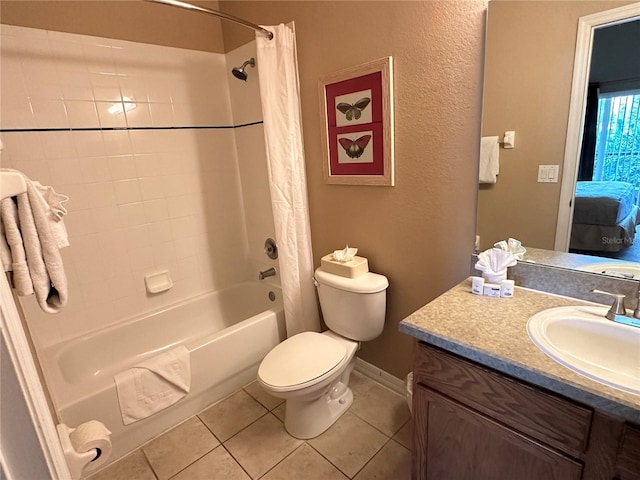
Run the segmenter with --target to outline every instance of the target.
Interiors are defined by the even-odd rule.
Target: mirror
[[[539,165],[557,165],[560,177],[563,171],[563,161],[575,134],[567,127],[570,115],[574,123],[581,124],[584,110],[576,115],[571,106],[572,86],[575,56],[586,55],[576,43],[579,18],[633,4],[640,13],[640,4],[635,2],[589,1],[557,1],[553,2],[494,0],[489,3],[488,14],[482,135],[503,138],[505,131],[516,131],[514,149],[499,148],[500,171],[495,184],[480,184],[478,196],[478,220],[479,250],[485,250],[498,241],[511,237],[517,238],[528,249],[525,258],[542,263],[570,268],[581,268],[584,264],[605,261],[601,258],[554,251],[562,182],[537,182]],[[580,132],[583,125],[576,125],[575,130]],[[584,95],[580,107],[584,109]]]

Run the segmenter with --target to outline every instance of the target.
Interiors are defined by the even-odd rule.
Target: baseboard
[[[393,391],[401,395],[405,396],[405,384],[404,380],[398,378],[365,361],[357,357],[354,369],[361,374],[370,378]]]

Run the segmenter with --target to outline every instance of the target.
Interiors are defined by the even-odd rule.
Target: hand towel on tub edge
[[[185,346],[179,346],[151,358],[123,372],[114,375],[123,423],[127,425],[147,417],[176,403],[189,392],[191,380],[189,351]]]

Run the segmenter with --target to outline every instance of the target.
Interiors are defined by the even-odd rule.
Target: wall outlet
[[[559,174],[559,165],[539,165],[538,176],[537,182],[541,183],[557,183]]]

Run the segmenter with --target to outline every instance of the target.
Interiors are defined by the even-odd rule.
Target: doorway
[[[588,188],[591,197],[598,188],[594,181],[604,181],[615,170],[635,176],[640,167],[639,156],[629,155],[619,148],[623,139],[625,148],[636,148],[634,142],[629,146],[629,129],[637,129],[639,123],[632,119],[627,121],[625,134],[620,133],[633,110],[635,98],[631,98],[631,108],[627,108],[627,103],[612,99],[625,93],[632,97],[640,93],[640,69],[637,54],[633,49],[626,49],[627,45],[638,45],[637,40],[624,43],[617,50],[619,62],[613,61],[616,56],[611,54],[611,37],[618,41],[628,35],[640,35],[640,2],[580,18],[576,48],[573,81],[558,220],[556,232],[555,249],[561,251],[574,251],[601,256],[614,256],[634,244],[637,212],[619,210],[623,218],[614,219],[613,224],[626,219],[625,228],[602,232],[592,225],[596,223],[589,218],[585,221],[586,231],[583,224],[574,223],[584,212],[591,213],[594,204],[588,204],[586,209],[580,207],[581,197],[580,186]],[[635,207],[638,197],[634,185],[631,203]],[[575,239],[588,238],[590,242],[576,244]],[[598,125],[605,136],[598,141]],[[630,73],[625,67],[633,66],[639,71]],[[607,105],[609,118],[604,118]],[[585,135],[590,127],[593,135]],[[618,169],[618,165],[631,167]],[[640,262],[640,255],[633,261]],[[621,106],[625,110],[621,116]]]

